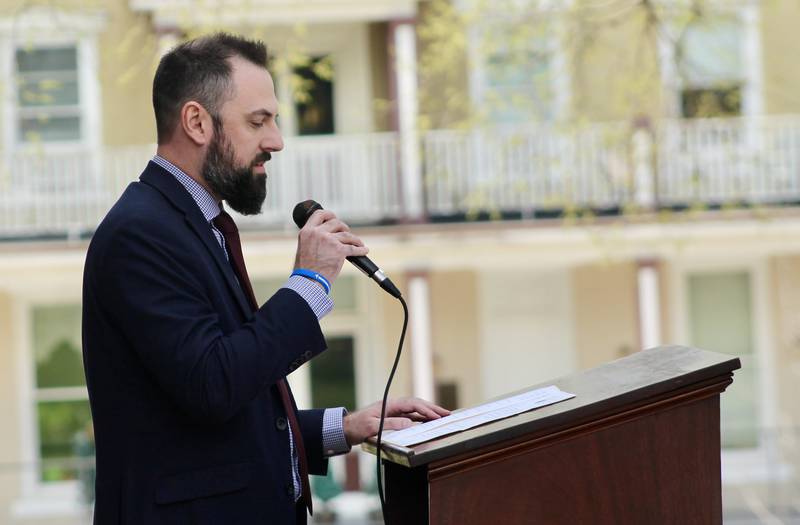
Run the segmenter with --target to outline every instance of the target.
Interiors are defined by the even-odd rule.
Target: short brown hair
[[[186,102],[194,100],[200,104],[218,121],[218,112],[231,90],[231,66],[229,59],[237,55],[252,63],[266,68],[267,58],[267,48],[263,42],[250,40],[238,36],[220,32],[215,34],[188,41],[177,46],[162,57],[154,77],[152,98],[156,121],[158,141],[159,145],[169,139],[178,121],[181,109]]]

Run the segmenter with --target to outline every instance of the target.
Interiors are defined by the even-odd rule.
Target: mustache
[[[271,156],[270,152],[265,152],[261,154],[260,154],[252,161],[251,166],[254,167],[255,165],[265,163],[271,160]]]

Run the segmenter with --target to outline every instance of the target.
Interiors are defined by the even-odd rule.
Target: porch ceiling
[[[416,0],[130,0],[129,4],[132,10],[152,13],[155,25],[162,28],[216,26],[265,26],[288,25],[297,23],[352,22],[385,21],[412,18],[416,15]]]

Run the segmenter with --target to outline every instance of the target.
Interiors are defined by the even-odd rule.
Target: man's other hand
[[[415,422],[434,420],[450,414],[450,411],[434,404],[417,398],[407,397],[409,398],[391,399],[387,401],[386,415],[384,425],[384,430],[399,430],[409,427]],[[344,419],[344,430],[347,441],[350,446],[358,445],[368,438],[377,435],[378,431],[381,412],[381,402],[379,401],[367,407],[349,414]]]
[[[336,217],[334,213],[328,210],[318,210],[313,213],[299,233],[297,250],[295,262],[295,268],[309,269],[322,275],[332,283],[340,272],[346,257],[366,255],[369,251],[359,237],[350,232],[349,226]]]

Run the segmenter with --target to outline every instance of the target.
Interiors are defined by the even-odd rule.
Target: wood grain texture
[[[430,523],[435,524],[614,524],[618,525],[663,524],[720,524],[722,519],[719,444],[719,412],[718,397],[712,397],[623,423],[581,434],[510,456],[499,455],[475,468],[466,464],[462,472],[450,470],[446,476],[437,479],[436,471],[430,471]]]

